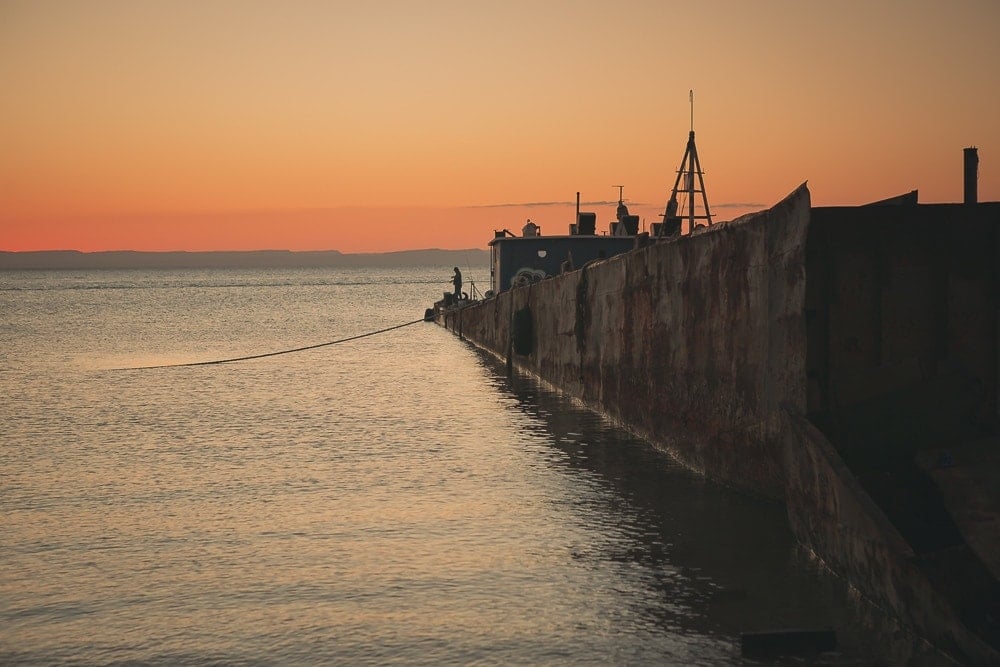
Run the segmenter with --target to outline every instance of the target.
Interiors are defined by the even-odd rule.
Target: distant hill
[[[380,267],[440,265],[456,265],[462,268],[473,266],[489,266],[489,251],[481,249],[455,250],[426,249],[383,253],[342,253],[338,251],[308,251],[296,252],[284,250],[206,252],[154,252],[120,251],[96,252],[62,251],[0,252],[0,270],[130,269],[229,268],[301,268],[373,266]]]

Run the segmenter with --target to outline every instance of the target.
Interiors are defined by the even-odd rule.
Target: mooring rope
[[[364,338],[424,322],[424,318],[378,330],[340,339],[302,347],[253,355],[216,360],[135,367],[120,368],[112,370],[145,370],[178,367],[213,365],[250,360],[305,351]]]

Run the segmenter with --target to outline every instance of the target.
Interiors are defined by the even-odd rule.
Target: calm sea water
[[[133,367],[228,358],[316,344],[416,320],[449,286],[450,266],[390,270],[0,272],[0,663],[12,664],[706,664],[739,663],[741,631],[835,627],[841,652],[822,658],[834,664],[889,660],[893,639],[838,582],[796,548],[779,507],[709,484],[600,418],[525,378],[507,378],[502,365],[432,324],[421,323],[368,338],[289,355],[223,365],[127,370]]]

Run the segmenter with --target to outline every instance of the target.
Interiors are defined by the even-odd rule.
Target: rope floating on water
[[[143,370],[167,368],[213,365],[257,359],[305,351],[364,338],[424,322],[424,318],[378,330],[340,339],[302,347],[253,355],[216,360],[135,367],[113,369],[116,370]]]

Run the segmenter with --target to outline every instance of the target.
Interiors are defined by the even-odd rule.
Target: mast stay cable
[[[135,367],[117,368],[111,370],[146,370],[166,368],[213,365],[244,361],[299,352],[351,341],[387,332],[409,326],[426,321],[423,318],[416,320],[374,331],[336,340],[290,349],[259,354],[215,360],[195,362],[168,364]]]

